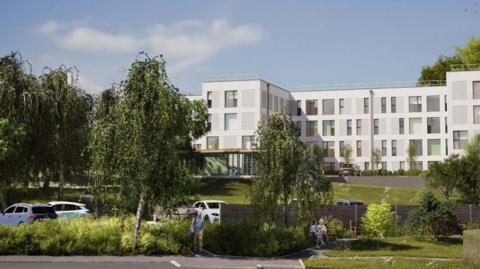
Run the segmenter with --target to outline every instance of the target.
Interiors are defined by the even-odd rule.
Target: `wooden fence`
[[[331,216],[340,220],[344,223],[345,227],[350,227],[350,225],[360,228],[361,220],[367,209],[366,205],[358,206],[356,205],[350,206],[325,205],[318,208],[316,214],[318,216]],[[251,205],[239,204],[227,204],[221,206],[221,222],[229,222],[244,219],[248,219],[252,218],[252,209]],[[462,224],[480,223],[480,206],[465,205],[463,206],[459,206],[455,208],[454,213]],[[392,205],[392,211],[396,215],[399,224],[404,223],[410,211],[419,206],[416,205]],[[290,219],[295,223],[296,215],[293,209],[290,213]],[[281,222],[281,214],[279,214],[278,222]]]

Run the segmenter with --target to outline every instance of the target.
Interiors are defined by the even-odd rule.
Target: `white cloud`
[[[78,84],[80,87],[82,89],[89,93],[98,93],[106,89],[106,86],[103,86],[91,81],[80,75],[78,77]]]
[[[39,27],[37,32],[49,37],[58,45],[66,49],[90,52],[105,52],[109,53],[136,52],[144,50],[156,54],[163,54],[169,62],[173,64],[173,71],[186,68],[204,61],[224,48],[258,43],[263,37],[263,31],[261,27],[254,25],[245,25],[233,26],[223,19],[218,19],[211,22],[206,22],[198,20],[188,20],[180,21],[170,24],[157,24],[150,27],[141,35],[137,36],[127,33],[109,33],[85,26],[75,26],[63,27],[58,22],[50,21],[43,24]],[[65,27],[66,31],[59,31]]]

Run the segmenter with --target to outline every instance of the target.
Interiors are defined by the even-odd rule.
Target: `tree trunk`
[[[288,227],[289,223],[289,212],[288,195],[288,190],[284,189],[284,225]]]
[[[59,188],[58,199],[59,201],[63,201],[64,199],[64,191],[65,177],[65,173],[64,164],[62,159],[60,159],[59,168]]]
[[[135,222],[134,231],[134,240],[133,244],[134,251],[137,251],[139,237],[140,233],[141,223],[141,217],[142,215],[145,202],[145,190],[143,186],[142,186],[138,205],[137,210]]]

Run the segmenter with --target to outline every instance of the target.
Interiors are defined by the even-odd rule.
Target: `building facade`
[[[251,146],[254,134],[260,122],[265,121],[274,113],[287,112],[300,130],[301,140],[310,145],[319,145],[323,153],[325,170],[338,170],[341,160],[341,148],[347,145],[351,146],[353,163],[363,170],[372,169],[371,158],[374,149],[381,154],[380,168],[388,170],[409,169],[406,159],[408,146],[414,144],[418,169],[427,169],[430,163],[442,160],[452,153],[462,153],[469,139],[480,132],[480,71],[447,72],[447,82],[442,86],[345,89],[325,90],[290,91],[261,79],[205,81],[202,85],[202,95],[189,97],[193,99],[203,99],[208,106],[211,131],[206,135],[195,142],[196,149],[207,156],[202,174],[206,176],[247,176],[255,173],[252,158]]]

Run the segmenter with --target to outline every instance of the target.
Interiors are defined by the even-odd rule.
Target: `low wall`
[[[466,259],[471,263],[480,268],[480,229],[475,229],[477,230],[465,230],[463,233],[463,240],[464,254]]]

